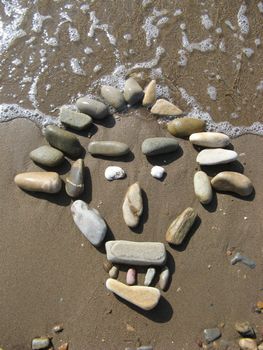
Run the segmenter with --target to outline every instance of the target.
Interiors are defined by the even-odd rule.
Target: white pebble
[[[105,178],[110,181],[123,178],[125,177],[125,171],[121,168],[117,166],[110,166],[106,168],[105,173]]]
[[[165,172],[165,169],[162,167],[158,166],[154,166],[151,170],[151,174],[154,178],[161,179],[163,176]]]

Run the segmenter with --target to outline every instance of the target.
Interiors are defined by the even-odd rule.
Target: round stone
[[[61,164],[64,159],[64,156],[62,152],[50,146],[46,145],[45,145],[33,150],[30,154],[30,158],[35,162],[44,166],[53,167],[58,165]]]

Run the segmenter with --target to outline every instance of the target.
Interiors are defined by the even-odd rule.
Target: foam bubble
[[[215,87],[210,85],[209,85],[207,89],[207,93],[209,96],[211,100],[216,101],[217,97],[217,91]]]
[[[225,52],[226,52],[225,42],[224,38],[220,41],[219,46],[220,51]]]
[[[84,76],[86,75],[85,71],[81,68],[79,60],[76,58],[71,58],[70,63],[73,73],[79,75]]]
[[[49,37],[51,38],[47,38],[45,41],[45,42],[47,45],[55,47],[58,46],[58,42],[56,38],[54,37]]]
[[[207,15],[209,14],[203,14],[205,15],[201,15],[201,22],[202,24],[205,28],[207,30],[211,29],[213,27],[213,23],[209,16]]]
[[[239,9],[237,16],[238,25],[242,34],[246,34],[245,35],[249,33],[249,22],[247,16],[245,16],[245,14],[247,10],[247,6],[244,4],[242,4]]]
[[[257,6],[259,11],[261,12],[259,13],[263,13],[263,2],[261,1],[259,2],[258,2]]]
[[[79,41],[80,40],[80,36],[78,31],[77,28],[76,28],[69,26],[68,30],[69,34],[70,41],[75,42]]]
[[[175,16],[179,16],[184,12],[180,9],[176,9],[173,15]]]
[[[51,16],[42,16],[39,12],[35,12],[37,13],[34,13],[32,21],[32,31],[37,32],[35,33],[40,33],[42,30],[43,22],[46,20],[51,18]]]
[[[237,30],[235,29],[237,28],[233,25],[232,24],[230,20],[225,20],[225,24],[233,31]]]
[[[102,68],[102,64],[98,64],[94,67],[93,71],[95,72],[99,72]]]
[[[186,51],[184,49],[180,49],[178,52],[179,56],[179,59],[177,63],[180,66],[185,66],[187,65],[188,59],[186,55]]]
[[[251,48],[243,48],[242,50],[245,55],[249,58],[254,54],[254,50]]]
[[[256,48],[257,47],[261,45],[261,39],[260,38],[256,38],[255,41]]]
[[[84,49],[84,53],[87,55],[91,55],[89,54],[93,53],[93,49],[89,47],[87,47]]]

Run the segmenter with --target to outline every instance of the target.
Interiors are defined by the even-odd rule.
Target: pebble
[[[196,162],[201,165],[209,165],[224,164],[232,162],[236,160],[238,156],[238,155],[235,151],[218,148],[214,149],[205,149],[203,150],[197,155]]]
[[[242,350],[256,350],[258,349],[257,344],[255,340],[250,338],[243,338],[239,340],[239,345]]]
[[[168,229],[166,233],[166,241],[172,244],[179,245],[182,243],[188,232],[193,224],[195,220],[197,215],[193,209],[189,207],[183,211],[171,224]]]
[[[81,200],[78,200],[73,203],[71,207],[71,211],[73,216],[73,220],[79,229],[90,242],[92,244],[97,247],[101,245],[105,237],[107,231],[107,227],[105,222],[98,211],[93,208],[89,208],[85,202]]]
[[[213,328],[209,329],[205,329],[204,332],[204,337],[208,344],[209,343],[210,343],[217,339],[221,336],[221,332],[220,332],[219,328]]]
[[[68,343],[64,343],[58,347],[58,350],[68,350],[69,346],[69,344]]]
[[[53,333],[54,332],[55,333],[59,333],[63,331],[63,325],[62,324],[58,324],[56,325],[52,328]]]
[[[108,104],[112,106],[117,110],[119,111],[123,109],[126,105],[126,103],[123,95],[121,91],[114,87],[105,85],[101,87],[101,94]]]
[[[202,204],[208,204],[211,202],[213,194],[211,185],[210,180],[206,173],[202,171],[199,171],[195,173],[194,178],[194,191],[196,196]]]
[[[113,266],[113,265],[110,261],[106,260],[103,262],[103,267],[106,273],[107,272],[108,273],[111,269]]]
[[[113,265],[109,272],[109,274],[110,278],[117,279],[118,277],[119,271],[118,267],[114,266]]]
[[[231,260],[231,264],[234,265],[238,262],[241,262],[252,269],[254,269],[256,267],[256,263],[251,259],[243,255],[239,252],[237,252]]]
[[[153,105],[156,101],[156,80],[152,80],[146,87],[144,91],[144,97],[142,103],[143,106],[148,107]]]
[[[212,132],[197,132],[199,133],[194,133],[190,135],[189,140],[192,144],[205,147],[217,148],[218,147],[222,148],[227,146],[230,142],[230,138],[226,135],[222,133]]]
[[[163,167],[159,166],[155,166],[153,167],[152,167],[151,171],[151,175],[155,178],[160,179],[164,176],[165,172],[165,169]]]
[[[121,156],[127,154],[130,150],[128,146],[124,143],[119,142],[115,141],[94,141],[88,144],[88,152],[93,155],[112,156]]]
[[[116,294],[125,300],[135,305],[144,310],[150,310],[154,308],[158,303],[161,295],[159,289],[151,287],[141,286],[128,286],[114,279],[109,278],[106,282],[107,289]]]
[[[153,347],[150,345],[146,345],[148,346],[141,346],[136,349],[138,350],[153,350]]]
[[[79,141],[75,135],[54,125],[49,125],[45,128],[45,132],[44,130],[46,140],[50,143],[50,145],[62,151],[71,156],[76,157],[80,155],[82,150],[81,146],[79,142]]]
[[[38,338],[34,338],[32,341],[32,350],[44,349],[48,347],[50,344],[50,339],[46,337],[40,337]]]
[[[15,176],[14,180],[17,186],[24,190],[28,191],[37,192],[53,193],[57,193],[61,190],[62,184],[62,182],[60,178],[58,173],[54,172],[29,172],[25,173],[22,173]]]
[[[44,166],[46,166],[53,167],[58,165],[61,164],[64,159],[64,156],[62,152],[50,146],[46,145],[44,145],[30,152],[30,158],[35,162]]]
[[[124,178],[126,174],[125,175],[125,171],[121,168],[117,166],[110,166],[105,169],[105,174],[104,174],[106,179],[110,181]]]
[[[149,156],[153,156],[157,155],[170,153],[176,151],[178,148],[178,144],[177,140],[171,138],[159,137],[155,137],[153,138],[149,138],[144,140],[142,144],[141,149],[143,154]]]
[[[246,322],[236,322],[235,324],[235,328],[238,333],[244,337],[250,338],[254,338],[255,337],[255,333],[253,328],[248,321],[244,321]]]
[[[59,113],[60,121],[66,126],[76,130],[83,130],[87,128],[92,122],[92,118],[86,114],[77,112],[64,107],[63,106],[60,110],[60,115]]]
[[[164,291],[167,287],[170,274],[169,270],[167,266],[165,266],[160,275],[159,279],[159,283],[160,289]]]
[[[143,91],[141,87],[134,78],[128,78],[125,82],[124,93],[124,97],[126,101],[129,105],[133,105],[138,103],[142,100],[144,95]]]
[[[137,242],[121,240],[116,240],[114,241],[107,241],[105,245],[107,255],[107,259],[113,263],[119,263],[132,265],[139,266],[161,265],[165,264],[166,260],[166,250],[164,244],[159,242]]]
[[[131,227],[135,227],[139,224],[140,216],[142,215],[143,211],[143,201],[141,193],[141,190],[138,182],[136,182],[128,188],[128,189],[125,196],[122,208],[123,216],[125,222],[127,226]]]
[[[156,273],[156,269],[152,267],[148,268],[145,276],[144,283],[145,286],[150,286],[154,278]]]
[[[103,103],[99,101],[92,99],[91,99],[87,96],[85,97],[79,98],[76,102],[77,107],[80,111],[81,112],[87,114],[93,118],[99,120],[105,118],[109,113],[108,107]]]
[[[175,116],[179,115],[183,113],[182,110],[172,103],[164,99],[158,99],[151,109],[151,113],[162,116]]]
[[[263,350],[263,344],[262,342],[259,346],[258,344],[258,350]]]
[[[185,118],[181,118],[175,119],[168,123],[167,126],[168,131],[174,136],[179,137],[185,137],[189,136],[194,133],[201,132],[205,130],[205,126],[206,124],[204,120],[197,119],[193,118],[183,117]]]
[[[126,277],[126,283],[129,285],[134,285],[136,281],[136,270],[134,268],[130,268],[127,272]]]
[[[83,193],[84,189],[84,163],[83,159],[79,159],[73,163],[70,171],[68,176],[66,178],[66,183],[65,188],[66,192],[70,197],[74,198],[78,197]]]
[[[253,191],[253,187],[252,183],[249,178],[242,174],[236,172],[226,171],[225,172],[221,172],[214,177],[211,181],[212,187],[219,191],[226,191],[233,192],[240,195],[241,196],[249,196]]]

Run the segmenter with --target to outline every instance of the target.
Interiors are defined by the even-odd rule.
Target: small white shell
[[[161,179],[163,176],[165,172],[165,169],[159,166],[154,166],[151,170],[151,174],[154,178]]]
[[[125,177],[125,171],[121,168],[117,166],[110,166],[106,168],[105,173],[105,178],[110,181],[123,178]]]

